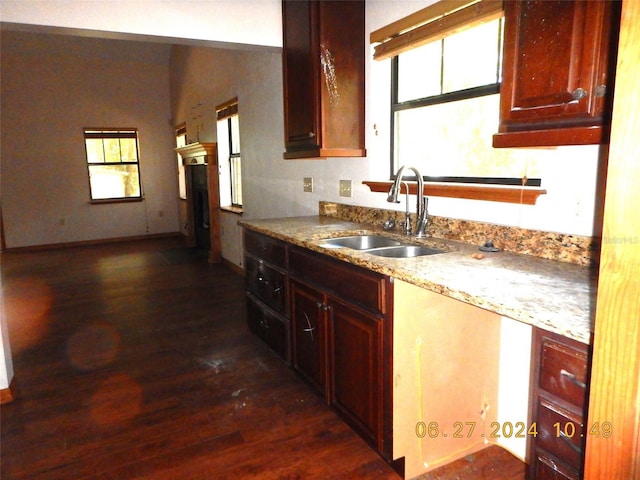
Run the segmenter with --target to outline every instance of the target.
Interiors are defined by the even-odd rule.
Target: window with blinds
[[[375,45],[374,59],[391,61],[391,152],[390,173],[391,177],[401,165],[417,167],[428,182],[443,182],[540,186],[538,163],[540,152],[512,149],[497,150],[492,148],[492,136],[497,131],[499,118],[503,31],[502,1],[486,0],[444,0],[428,7],[372,33],[370,38]]]

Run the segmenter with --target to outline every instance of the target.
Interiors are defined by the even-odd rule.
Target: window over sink
[[[544,152],[518,149],[495,150],[492,146],[492,136],[497,131],[499,119],[503,18],[497,18],[446,36],[394,56],[392,60],[392,90],[391,101],[392,143],[391,176],[402,165],[416,166],[428,181],[466,183],[541,186],[537,161]]]

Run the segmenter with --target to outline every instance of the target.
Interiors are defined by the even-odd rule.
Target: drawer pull
[[[562,438],[571,449],[578,454],[582,454],[582,450],[580,447],[573,444],[570,437],[563,431],[559,429],[559,437]]]
[[[315,327],[312,327],[310,322],[309,318],[305,312],[304,314],[307,324],[308,328],[303,328],[303,332],[309,333],[311,338],[311,341],[314,342],[314,333]]]
[[[566,371],[565,369],[561,369],[560,374],[565,377],[571,382],[575,385],[581,388],[586,389],[586,384],[578,380],[575,375],[570,372]]]

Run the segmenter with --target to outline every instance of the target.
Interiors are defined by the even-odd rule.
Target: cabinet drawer
[[[250,292],[272,308],[282,314],[286,314],[286,278],[285,274],[271,267],[262,261],[254,258],[250,256],[246,256],[245,261],[247,289]]]
[[[289,325],[287,319],[279,316],[271,312],[267,309],[255,298],[248,294],[247,297],[247,318],[249,329],[287,362],[289,361]]]
[[[537,451],[535,461],[535,473],[533,477],[536,480],[579,480],[579,473],[575,470],[565,465],[561,462],[542,451]]]
[[[537,429],[536,446],[549,452],[566,462],[570,466],[576,469],[580,468],[582,461],[582,455],[584,440],[582,417],[551,403],[543,399],[539,399],[537,411]]]
[[[289,255],[289,271],[291,276],[318,287],[339,297],[384,315],[388,313],[387,298],[387,284],[383,276],[346,263],[337,261],[325,256],[291,248]]]
[[[541,359],[539,387],[549,393],[579,408],[583,408],[586,394],[587,374],[587,347],[572,347],[563,343],[557,342],[549,338],[543,338],[541,349]]]
[[[286,268],[286,245],[283,241],[252,231],[244,230],[244,245],[246,252],[275,265],[282,268]]]

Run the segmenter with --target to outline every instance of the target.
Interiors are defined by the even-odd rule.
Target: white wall
[[[7,248],[173,232],[178,232],[176,171],[169,99],[169,45],[4,31],[2,35],[1,131],[2,159],[1,170],[3,218]],[[141,202],[93,205],[89,203],[90,197],[83,133],[83,127],[137,127],[139,131],[140,169],[145,200]]]
[[[175,1],[157,0],[0,0],[0,21],[44,29],[72,29],[75,34],[108,38],[129,38],[133,35],[144,35],[159,41],[178,43],[217,42],[282,47],[281,24],[281,0],[188,0]]]

